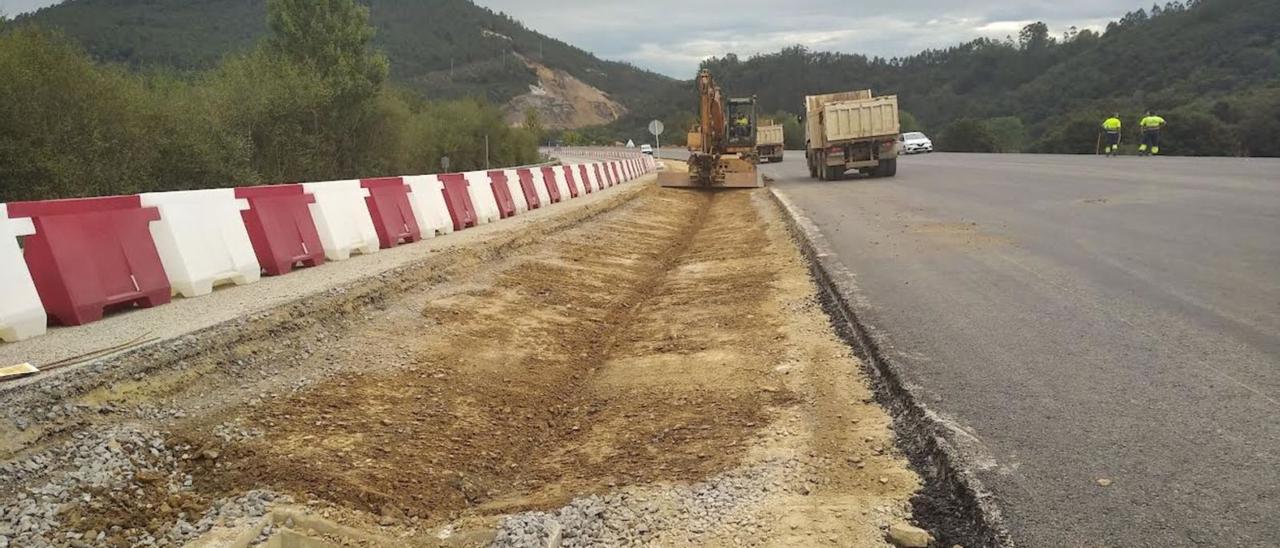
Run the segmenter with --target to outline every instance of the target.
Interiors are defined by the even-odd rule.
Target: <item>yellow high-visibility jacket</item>
[[[1112,132],[1120,131],[1122,128],[1122,123],[1119,118],[1111,117],[1102,123],[1102,128],[1107,131]]]

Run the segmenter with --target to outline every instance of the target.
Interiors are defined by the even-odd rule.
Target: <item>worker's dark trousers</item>
[[[1139,152],[1146,152],[1149,150],[1151,154],[1159,154],[1159,130],[1144,130],[1142,133],[1142,140],[1139,148]]]

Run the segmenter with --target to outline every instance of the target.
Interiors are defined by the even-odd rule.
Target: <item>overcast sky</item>
[[[620,1],[612,0],[477,0],[479,4],[508,13],[531,28],[590,51],[603,58],[624,61],[678,78],[691,78],[700,60],[733,52],[743,57],[800,43],[813,49],[885,56],[910,55],[924,49],[951,46],[981,36],[1000,38],[1015,34],[1027,22],[1045,21],[1056,36],[1071,26],[1099,29],[1128,11],[1150,5],[1150,0],[915,0],[911,2],[878,0],[739,0],[734,2],[681,0]],[[0,0],[0,11],[11,16],[56,2],[51,0]]]

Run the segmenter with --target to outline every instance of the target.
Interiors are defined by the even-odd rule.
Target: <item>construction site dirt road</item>
[[[12,546],[285,546],[626,546],[870,546],[887,545],[886,530],[909,538],[910,500],[921,482],[895,448],[890,418],[875,402],[860,362],[833,332],[803,261],[765,190],[712,193],[657,188],[650,177],[603,206],[454,249],[383,276],[345,286],[81,371],[50,389],[36,383],[3,395],[5,406],[35,412],[32,422],[3,424],[0,538]]]

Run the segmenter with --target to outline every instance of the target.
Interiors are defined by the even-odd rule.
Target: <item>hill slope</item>
[[[1029,26],[1016,41],[977,40],[948,49],[927,51],[906,58],[882,59],[850,54],[815,52],[797,47],[744,60],[731,54],[704,62],[730,96],[758,95],[763,112],[801,112],[804,95],[867,88],[879,94],[898,94],[903,109],[915,115],[919,125],[952,149],[963,148],[969,143],[946,141],[949,125],[968,117],[989,126],[1002,151],[1093,152],[1098,123],[1112,111],[1120,111],[1133,132],[1144,109],[1158,109],[1169,121],[1167,149],[1182,154],[1280,156],[1280,3],[1275,0],[1199,0],[1130,13],[1101,33],[1083,31],[1052,38],[1041,24]],[[682,90],[658,110],[636,112],[611,128],[626,136],[643,135],[642,121],[652,116],[676,121],[693,109],[692,91]],[[1136,134],[1126,136],[1126,142],[1135,142]]]
[[[923,128],[949,150],[969,150],[975,144],[959,133],[947,136],[952,125],[968,118],[987,128],[1000,151],[1093,152],[1098,124],[1114,110],[1123,113],[1129,133],[1124,142],[1137,142],[1137,122],[1145,109],[1157,109],[1169,120],[1165,149],[1182,155],[1229,155],[1280,156],[1280,0],[1195,0],[1127,14],[1102,32],[1079,31],[1054,38],[1042,24],[1027,27],[1015,41],[980,40],[894,60],[807,50],[800,46],[744,60],[732,54],[704,61],[729,96],[758,96],[763,113],[802,113],[805,95],[870,88],[879,95],[898,95],[902,108],[915,116],[914,129]],[[600,133],[607,138],[645,138],[644,123],[651,118],[663,118],[671,129],[688,127],[695,101],[691,86],[654,88],[661,98],[652,110],[635,110]],[[796,132],[791,147],[803,146],[803,136]],[[668,133],[663,142],[678,142],[681,138]]]
[[[562,73],[588,86],[603,92],[621,108],[584,107],[611,118],[564,114],[565,105],[579,103],[572,97],[550,102],[558,107],[543,113],[545,118],[571,120],[565,124],[550,123],[549,127],[568,127],[577,119],[607,123],[634,105],[646,103],[641,90],[669,83],[669,78],[622,63],[601,60],[589,53],[524,27],[516,20],[463,0],[367,0],[373,24],[379,29],[374,43],[391,59],[392,79],[432,98],[481,97],[500,104],[540,89],[547,92],[546,78],[540,79],[536,64]],[[156,2],[145,0],[72,0],[19,17],[15,22],[59,29],[84,45],[95,58],[142,68],[204,69],[212,66],[228,53],[246,50],[265,34],[265,0],[192,0],[180,2]]]

